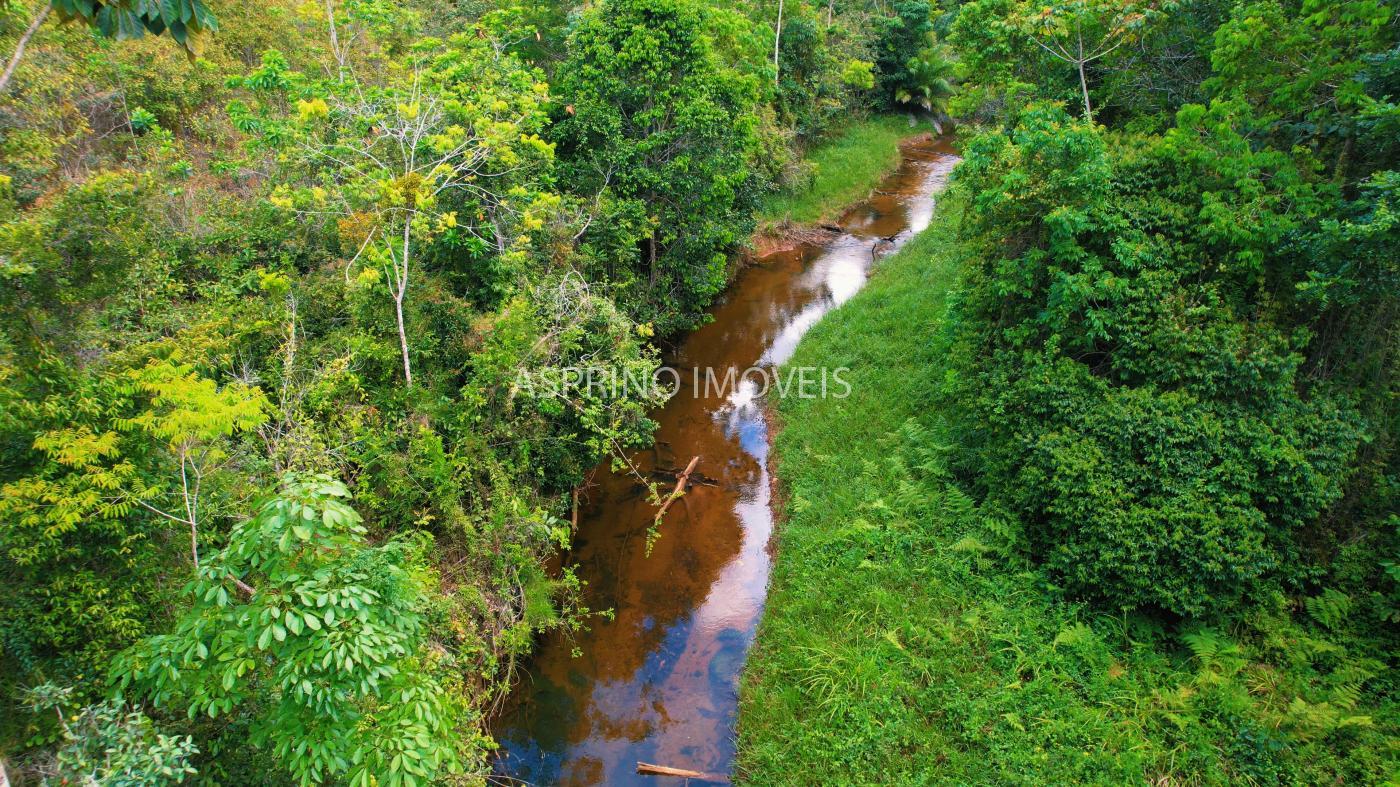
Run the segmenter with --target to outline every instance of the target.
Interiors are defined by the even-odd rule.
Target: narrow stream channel
[[[639,452],[634,461],[642,471],[678,470],[698,454],[701,480],[670,511],[651,556],[645,556],[646,531],[656,512],[633,477],[600,469],[584,500],[575,547],[567,559],[577,564],[591,609],[615,609],[613,621],[594,620],[591,630],[573,638],[553,637],[544,641],[494,732],[502,746],[497,774],[534,785],[658,784],[658,778],[634,774],[637,761],[726,775],[732,767],[739,676],[764,605],[770,568],[768,544],[772,529],[767,422],[758,395],[761,380],[754,376],[724,397],[706,394],[702,379],[699,398],[687,374],[677,394],[657,413],[656,449]],[[780,365],[790,357],[802,335],[827,312],[862,288],[874,259],[929,225],[935,197],[957,160],[946,140],[923,139],[902,146],[903,162],[868,201],[847,211],[829,242],[768,255],[743,271],[712,311],[714,321],[690,334],[664,363],[676,369],[711,368],[722,378],[725,369]]]

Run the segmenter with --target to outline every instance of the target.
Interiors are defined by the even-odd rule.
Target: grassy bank
[[[851,368],[849,399],[782,400],[775,463],[787,497],[767,609],[745,675],[740,711],[738,781],[756,785],[827,783],[908,784],[1071,784],[1375,783],[1395,762],[1386,713],[1356,706],[1363,674],[1348,674],[1346,638],[1317,626],[1300,626],[1284,608],[1226,631],[1180,629],[1141,618],[1102,614],[1066,601],[1019,552],[1013,528],[984,512],[944,472],[947,443],[935,396],[943,374],[941,332],[946,302],[962,262],[954,238],[959,209],[946,199],[932,227],[881,266],[866,289],[808,333],[791,364]]]
[[[846,208],[866,197],[882,178],[899,165],[898,142],[920,129],[911,129],[908,119],[901,115],[875,117],[852,124],[836,136],[810,150],[803,158],[813,166],[813,177],[805,187],[776,193],[766,200],[759,212],[760,225],[770,225],[788,221],[800,224],[807,224],[835,218]]]

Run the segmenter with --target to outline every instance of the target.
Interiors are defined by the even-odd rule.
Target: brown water
[[[657,511],[633,476],[599,470],[583,501],[578,535],[569,557],[586,583],[587,606],[617,612],[613,621],[595,620],[589,633],[545,640],[495,731],[502,748],[497,773],[531,784],[656,784],[680,780],[634,774],[637,761],[727,775],[733,759],[738,679],[765,601],[770,564],[767,548],[772,529],[767,422],[760,400],[762,380],[755,374],[722,397],[684,374],[678,393],[657,414],[656,448],[640,452],[632,459],[642,472],[680,471],[693,456],[701,456],[697,473],[704,479],[671,507],[651,556],[645,554],[646,532]],[[743,369],[781,365],[790,357],[801,336],[827,312],[860,290],[875,259],[929,225],[934,196],[957,161],[946,141],[925,139],[904,145],[902,165],[868,201],[847,212],[827,242],[769,255],[743,271],[712,311],[713,321],[689,335],[664,362],[677,369]]]

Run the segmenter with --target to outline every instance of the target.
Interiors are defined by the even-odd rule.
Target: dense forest
[[[792,364],[840,362],[857,369],[851,402],[783,402],[778,471],[791,493],[758,651],[750,661],[740,727],[740,769],[752,784],[795,783],[818,769],[842,781],[875,783],[1378,784],[1400,780],[1396,678],[1400,589],[1396,456],[1399,286],[1400,24],[1390,3],[1368,1],[1144,2],[973,0],[935,10],[935,31],[956,58],[962,160],[932,229],[884,267],[868,290],[817,328]]]
[[[744,683],[737,778],[752,783],[1374,784],[1400,781],[1400,511],[1395,457],[1400,299],[1400,18],[1384,0],[770,0],[521,0],[41,0],[0,5],[0,12],[0,596],[0,756],[17,784],[483,784],[492,772],[489,723],[541,635],[583,628],[598,616],[559,557],[571,545],[574,492],[600,460],[628,473],[628,451],[649,443],[656,398],[641,390],[528,385],[578,366],[647,376],[669,341],[706,321],[774,193],[801,193],[817,173],[804,154],[858,117],[897,111],[956,125],[962,162],[932,226],[805,342],[794,363],[856,360],[852,399],[782,402],[778,473],[785,488],[770,606]]]
[[[0,592],[0,752],[18,783],[421,784],[484,778],[493,746],[484,728],[539,634],[588,624],[576,578],[545,568],[570,543],[570,493],[594,464],[648,441],[652,400],[639,392],[521,385],[571,366],[650,374],[662,342],[697,323],[729,278],[763,196],[813,177],[800,152],[850,118],[943,96],[946,74],[916,70],[916,58],[933,53],[927,3],[723,4],[689,0],[616,0],[577,7],[547,2],[59,0],[3,5],[0,42],[8,66],[0,83]]]

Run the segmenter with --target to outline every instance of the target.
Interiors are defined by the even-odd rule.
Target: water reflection
[[[716,483],[696,486],[673,507],[650,558],[644,555],[645,532],[655,513],[632,478],[600,470],[588,494],[572,559],[587,582],[590,607],[615,609],[615,620],[597,622],[573,643],[557,637],[545,641],[495,732],[503,748],[497,772],[534,784],[655,784],[655,778],[634,775],[637,760],[726,774],[734,756],[733,734],[739,677],[763,606],[769,573],[767,546],[772,528],[767,424],[760,400],[761,382],[755,375],[721,398],[687,383],[658,415],[657,449],[639,452],[633,460],[643,471],[675,469],[700,455],[699,472]],[[926,140],[906,147],[903,165],[870,200],[842,217],[844,232],[827,243],[770,255],[744,271],[714,310],[714,321],[691,334],[665,362],[677,368],[745,369],[754,365],[778,365],[789,359],[802,335],[833,307],[847,300],[862,287],[879,248],[892,248],[929,224],[934,194],[956,161],[944,141]]]

